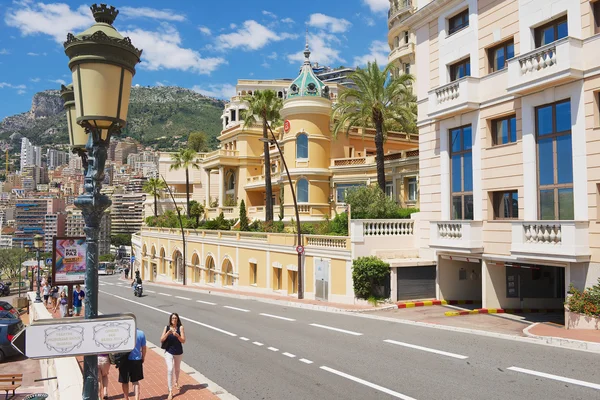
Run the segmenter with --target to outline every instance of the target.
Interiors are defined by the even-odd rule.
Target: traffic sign
[[[284,123],[284,132],[287,133],[290,131],[291,125],[289,120],[285,120]]]
[[[79,356],[83,355],[104,354],[130,351],[135,347],[136,335],[136,320],[134,314],[130,313],[121,314],[105,315],[93,319],[73,318],[66,320],[43,320],[34,322],[15,336],[11,342],[14,348],[29,358],[36,359]]]
[[[47,266],[48,265],[51,265],[52,263],[52,258],[47,258],[45,262]]]
[[[302,245],[298,245],[296,248],[297,253],[299,254],[303,254],[304,252],[304,247]]]

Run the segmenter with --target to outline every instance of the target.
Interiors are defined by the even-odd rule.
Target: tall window
[[[451,180],[452,204],[452,219],[459,220],[473,220],[473,184],[472,161],[472,127],[469,125],[450,130],[450,136]]]
[[[408,44],[409,42],[409,33],[408,31],[404,31],[404,44]]]
[[[516,115],[505,117],[493,120],[491,124],[492,126],[492,142],[493,146],[516,142],[517,138],[516,129]]]
[[[415,177],[411,177],[407,179],[407,185],[408,191],[407,196],[407,200],[412,202],[413,201],[417,201],[417,178]]]
[[[488,56],[490,67],[490,72],[498,71],[506,68],[508,60],[514,57],[514,43],[513,39],[505,42],[488,50]]]
[[[386,182],[385,189],[385,193],[388,198],[393,199],[394,196],[393,191],[393,182]]]
[[[494,219],[518,219],[518,192],[515,190],[511,191],[493,192],[492,200],[493,202]]]
[[[470,76],[470,58],[465,59],[454,64],[450,65],[450,80],[453,81],[460,79],[466,76]]]
[[[336,187],[336,202],[339,203],[345,203],[345,198],[348,192],[353,189],[359,188],[365,186],[364,184],[337,184]]]
[[[469,13],[468,9],[467,9],[452,17],[449,20],[449,35],[451,35],[459,30],[469,26]]]
[[[405,63],[404,66],[404,73],[406,74],[410,74],[410,63]]]
[[[535,35],[535,41],[536,47],[540,47],[558,40],[568,36],[568,29],[567,16],[563,16],[552,21],[535,29],[534,33]]]
[[[574,216],[573,191],[573,174],[570,99],[553,104],[547,105],[536,108],[536,126],[538,166],[539,215],[540,220],[572,220]]]
[[[297,193],[297,201],[300,202],[306,203],[309,201],[308,190],[308,180],[307,180],[303,178],[297,181],[297,185],[296,189]]]
[[[592,10],[594,21],[594,30],[595,34],[600,33],[600,1],[595,1],[592,5]]]
[[[250,284],[255,285],[257,284],[257,264],[255,263],[250,263],[249,266],[249,272],[250,280]]]
[[[308,138],[306,134],[301,134],[297,136],[296,141],[296,158],[299,159],[307,159],[308,157]]]

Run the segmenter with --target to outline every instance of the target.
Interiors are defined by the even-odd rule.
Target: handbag
[[[165,340],[161,342],[161,349],[165,350],[169,347],[168,346],[167,340]],[[170,329],[169,328],[167,325],[166,330]]]

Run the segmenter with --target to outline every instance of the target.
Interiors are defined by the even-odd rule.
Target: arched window
[[[234,191],[235,189],[235,173],[231,172],[228,177],[226,186],[226,190],[229,191]]]
[[[309,184],[307,179],[302,178],[297,181],[296,193],[298,202],[308,203],[309,199],[308,192],[308,188]]]
[[[308,157],[308,138],[306,134],[301,134],[297,136],[296,141],[296,158],[299,159],[307,159]]]

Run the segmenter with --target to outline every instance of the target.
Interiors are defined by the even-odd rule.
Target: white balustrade
[[[462,223],[437,223],[438,237],[442,239],[462,239]]]
[[[462,221],[433,221],[430,225],[430,247],[435,249],[448,250],[470,254],[478,254],[483,252],[483,235],[482,233],[483,221],[476,221],[464,220]]]
[[[414,231],[414,220],[395,220],[391,221],[381,220],[363,220],[363,231],[365,236],[398,236],[413,235]]]
[[[459,87],[459,82],[453,82],[453,83],[442,87],[436,90],[435,93],[438,104],[453,100],[458,98],[460,94]]]
[[[303,204],[299,204],[298,207],[298,212],[306,214],[306,213],[310,213],[311,207],[310,205]]]
[[[523,227],[526,243],[534,243],[558,245],[562,244],[562,232],[560,224],[549,224],[540,223],[536,224],[523,224]]]
[[[347,247],[347,238],[343,237],[321,236],[311,235],[306,235],[306,242],[307,246],[346,249]]]
[[[552,45],[552,46],[544,48],[537,52],[523,56],[519,58],[519,62],[521,69],[521,73],[525,75],[532,72],[541,70],[552,66],[557,64],[557,58],[556,45]]]
[[[589,260],[590,256],[589,237],[589,221],[565,221],[512,221],[512,235],[511,254],[525,258],[544,259],[554,261],[580,262]]]

